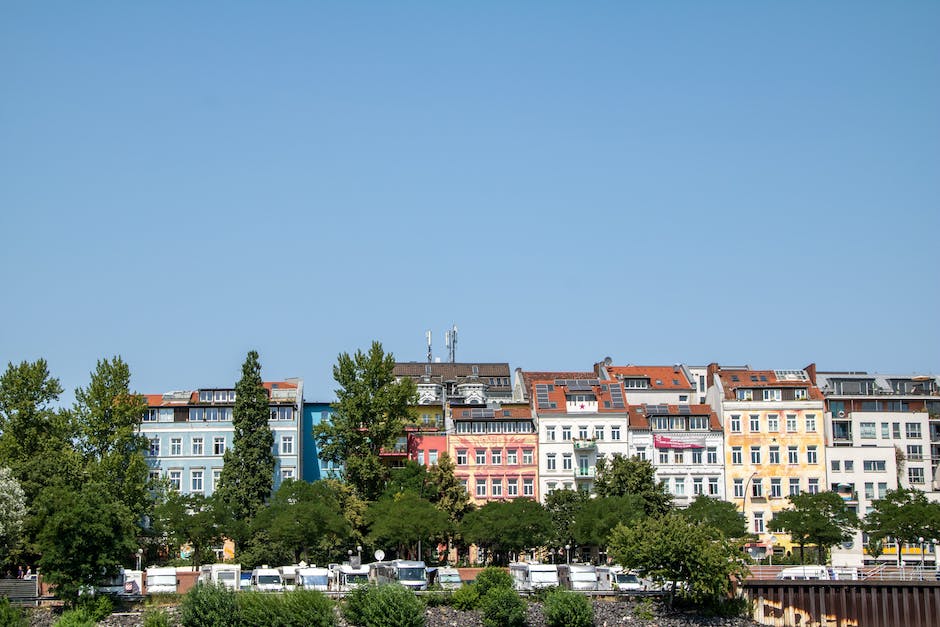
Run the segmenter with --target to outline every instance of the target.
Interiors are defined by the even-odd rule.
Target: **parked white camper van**
[[[211,564],[200,566],[199,582],[217,585],[221,584],[230,589],[237,591],[239,588],[239,582],[241,575],[241,566],[238,564]]]
[[[587,591],[597,590],[597,575],[595,566],[588,564],[561,564],[557,566],[558,580],[560,586],[570,590]]]
[[[279,592],[283,590],[283,580],[280,572],[276,568],[263,567],[253,569],[251,577],[251,586],[253,590],[269,592]]]
[[[146,570],[146,590],[148,594],[161,593],[175,593],[177,590],[177,576],[175,567],[148,567]]]
[[[518,562],[510,564],[510,574],[513,580],[514,587],[518,591],[530,591],[538,589],[558,586],[559,582],[557,567],[553,564],[545,564],[534,562]]]
[[[346,592],[350,591],[359,585],[368,583],[369,575],[369,565],[353,566],[348,563],[332,565],[331,574],[331,590],[335,591]]]
[[[306,590],[314,590],[327,591],[329,588],[329,580],[330,572],[328,568],[308,567],[297,569],[295,582],[297,587]]]
[[[777,579],[786,580],[830,580],[831,576],[828,568],[824,566],[812,565],[797,566],[785,568],[777,575]]]

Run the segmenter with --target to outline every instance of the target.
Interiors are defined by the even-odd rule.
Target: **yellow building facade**
[[[714,363],[709,369],[709,400],[718,414],[724,430],[726,498],[744,513],[748,531],[757,535],[760,540],[749,548],[755,557],[763,557],[775,550],[778,554],[793,550],[788,534],[771,532],[770,525],[775,513],[791,506],[787,496],[803,492],[816,493],[827,489],[824,428],[825,405],[822,394],[811,382],[806,370],[776,370],[724,369]]]

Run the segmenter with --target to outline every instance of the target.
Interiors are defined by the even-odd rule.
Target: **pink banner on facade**
[[[704,443],[700,443],[676,440],[666,436],[658,435],[653,434],[654,448],[667,449],[683,449],[704,448]]]

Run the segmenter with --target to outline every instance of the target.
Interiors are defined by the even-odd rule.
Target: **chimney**
[[[706,384],[707,388],[711,388],[714,383],[714,378],[716,374],[720,371],[720,366],[715,362],[711,362],[707,367]]]

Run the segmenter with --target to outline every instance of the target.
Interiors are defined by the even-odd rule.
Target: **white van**
[[[453,590],[462,587],[462,582],[459,571],[456,568],[442,567],[437,569],[437,582],[443,590]]]
[[[782,569],[776,578],[782,580],[828,580],[832,579],[831,573],[826,566],[814,565],[805,565],[801,566],[790,567]]]
[[[329,587],[330,570],[326,568],[308,567],[297,569],[295,582],[297,587],[301,589],[327,591]]]
[[[177,573],[175,567],[148,567],[146,570],[146,588],[147,594],[162,593],[175,593],[177,590]]]
[[[558,580],[560,585],[569,590],[590,591],[597,590],[597,575],[595,566],[588,564],[561,564],[557,566]]]
[[[239,588],[239,581],[241,574],[241,566],[238,564],[209,564],[200,566],[199,582],[208,584],[217,585],[221,584],[227,588],[237,591]]]
[[[283,580],[279,570],[267,566],[253,569],[251,576],[251,588],[254,590],[268,592],[278,592],[283,591]]]
[[[553,564],[543,564],[536,562],[519,562],[510,564],[510,574],[513,580],[514,588],[518,591],[530,591],[543,588],[557,587],[559,583],[557,567]]]

